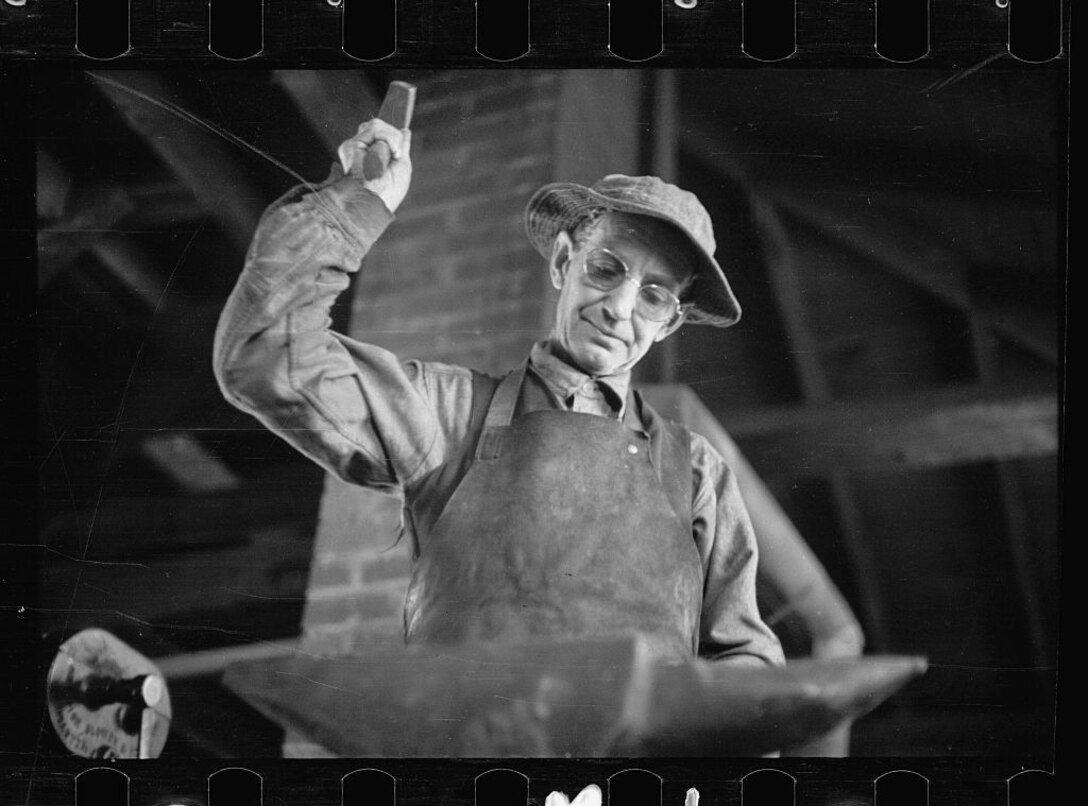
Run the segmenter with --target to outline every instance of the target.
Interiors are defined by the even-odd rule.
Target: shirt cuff
[[[328,219],[346,235],[361,244],[365,249],[369,249],[395,218],[379,196],[364,186],[364,180],[348,175],[343,176],[328,184],[314,194],[318,198],[316,206]]]

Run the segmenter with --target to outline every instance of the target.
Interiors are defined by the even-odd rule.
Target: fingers
[[[375,118],[361,123],[355,135],[342,143],[336,151],[345,172],[350,172],[352,166],[361,163],[362,154],[379,142],[383,143],[388,147],[392,160],[406,163],[410,162],[411,133],[409,129],[398,129],[385,121]]]
[[[602,802],[602,792],[598,786],[591,784],[583,789],[578,795],[570,806],[601,806]]]
[[[573,802],[562,792],[554,791],[548,795],[544,806],[601,806],[602,802],[602,792],[598,786],[591,784],[583,789],[576,797]]]
[[[350,139],[362,147],[367,147],[378,141],[384,141],[389,147],[394,158],[401,159],[408,149],[410,141],[410,134],[406,136],[407,129],[401,130],[378,118],[374,118],[360,124],[356,134]]]

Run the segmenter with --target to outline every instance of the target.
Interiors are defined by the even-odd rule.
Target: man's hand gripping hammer
[[[362,160],[362,175],[367,181],[380,178],[385,172],[391,157],[391,153],[388,143],[378,140],[364,150],[348,147],[350,140],[340,147],[339,156],[345,173],[358,173],[358,161]],[[409,129],[414,108],[416,89],[414,85],[401,81],[393,81],[389,86],[377,117],[399,130]]]

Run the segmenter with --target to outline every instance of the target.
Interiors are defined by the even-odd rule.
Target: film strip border
[[[814,0],[581,0],[561,3],[538,0],[232,0],[135,2],[131,0],[0,0],[5,9],[0,21],[4,58],[129,61],[141,57],[274,62],[303,58],[311,65],[378,63],[384,66],[486,66],[498,62],[526,66],[568,64],[664,66],[743,63],[869,63],[878,66],[921,62],[933,66],[959,66],[963,59],[1008,57],[1022,63],[1041,64],[1065,59],[1068,49],[1069,0]]]
[[[363,763],[282,761],[224,767],[207,772],[207,763],[194,763],[188,774],[180,775],[160,763],[111,766],[92,765],[67,775],[39,777],[26,802],[88,806],[125,806],[138,803],[159,806],[261,806],[265,804],[290,803],[392,806],[478,804],[509,806],[543,806],[553,791],[572,797],[586,787],[597,786],[607,806],[696,806],[700,803],[718,806],[959,806],[1029,806],[1058,802],[1053,773],[1006,763],[973,762],[967,775],[962,761],[930,760],[840,761],[823,764],[797,760],[792,764],[726,761],[689,762],[527,761],[506,766],[468,761],[391,762],[371,767]]]

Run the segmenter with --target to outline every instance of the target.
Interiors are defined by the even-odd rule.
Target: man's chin
[[[614,374],[622,369],[623,360],[607,349],[595,346],[590,346],[577,351],[573,357],[575,365],[582,371],[591,376],[605,376]]]

